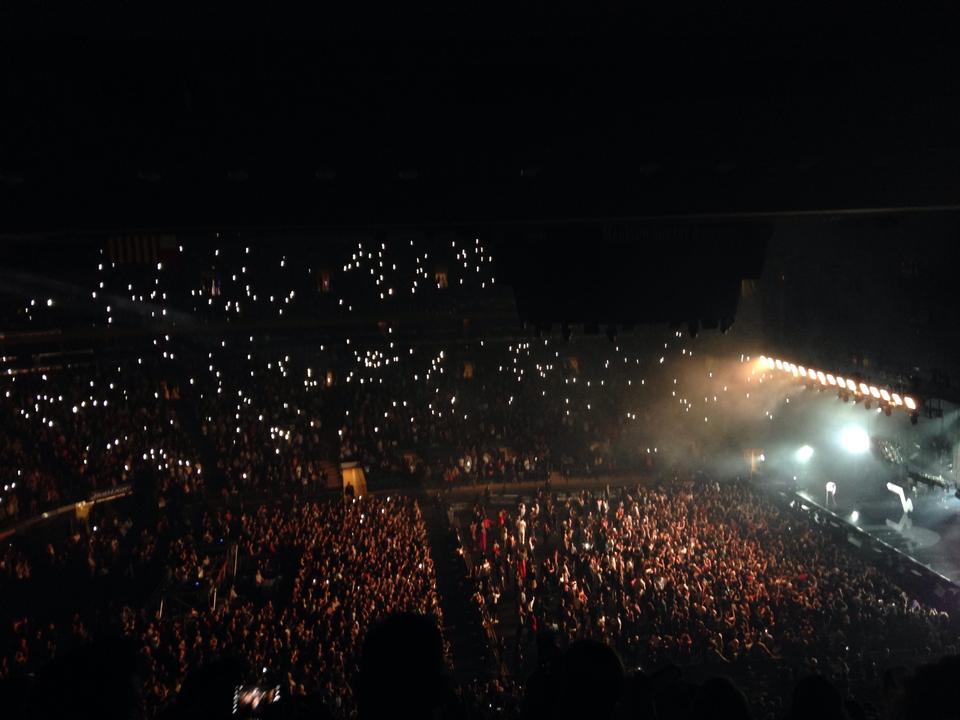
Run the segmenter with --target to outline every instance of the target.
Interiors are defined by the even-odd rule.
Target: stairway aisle
[[[463,558],[458,552],[458,543],[453,530],[450,526],[444,508],[440,507],[431,498],[421,498],[421,504],[437,579],[438,588],[445,624],[444,633],[451,646],[455,673],[458,683],[476,678],[487,678],[496,674],[496,665],[481,620],[479,611],[472,600],[473,586],[468,576]]]
[[[316,489],[322,490],[333,490],[342,491],[342,479],[339,464],[329,460],[321,459],[317,463],[326,481]]]

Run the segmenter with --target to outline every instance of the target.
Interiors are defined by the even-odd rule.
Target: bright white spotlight
[[[859,517],[859,513],[857,510],[853,510],[850,516],[851,521],[855,523],[858,521]]]
[[[859,390],[861,394],[865,395],[869,395],[870,393],[869,387],[865,383],[861,382],[859,385]]]
[[[880,392],[881,396],[884,401],[889,402],[891,401],[891,397],[889,392],[885,389],[881,389]]]
[[[893,393],[891,396],[894,403],[894,404],[898,406],[903,405],[903,402],[901,398],[897,393]]]
[[[796,451],[795,456],[796,460],[801,463],[807,463],[812,457],[814,453],[814,449],[808,445],[804,445]]]
[[[827,380],[825,374],[821,371],[817,371],[816,375],[818,380],[821,384],[821,385],[825,385],[827,384]]]
[[[784,368],[783,363],[779,358],[775,362],[776,367],[781,370]]]
[[[827,382],[832,386],[836,386],[837,382],[836,378],[831,374],[826,374]]]
[[[847,388],[852,392],[856,392],[857,389],[856,384],[852,379],[847,379],[846,384],[847,384]]]
[[[874,398],[878,399],[881,397],[880,390],[875,386],[870,386],[870,393]]]
[[[917,409],[916,403],[913,398],[904,395],[903,399],[904,403],[908,409],[913,410]]]
[[[841,431],[840,438],[840,443],[846,451],[852,454],[863,454],[869,451],[870,443],[868,434],[861,428],[857,426],[848,426]]]

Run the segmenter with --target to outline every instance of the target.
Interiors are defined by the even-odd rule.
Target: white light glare
[[[840,438],[840,443],[846,451],[852,454],[864,454],[870,449],[870,442],[868,434],[861,428],[857,426],[848,426],[841,431]]]
[[[812,457],[814,453],[814,449],[808,445],[804,445],[798,449],[795,454],[796,460],[801,463],[807,463]]]

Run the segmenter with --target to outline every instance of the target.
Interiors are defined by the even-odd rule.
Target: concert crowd
[[[324,303],[351,308],[361,290],[304,303],[317,269],[309,267],[292,289],[264,290],[251,250],[237,247],[233,267],[222,264],[196,288],[185,279],[137,278],[155,294],[179,287],[189,319],[221,328],[222,334],[157,335],[137,346],[45,367],[8,368],[0,383],[0,685],[3,707],[22,709],[25,717],[63,717],[123,695],[51,693],[49,683],[90,649],[116,642],[137,680],[125,717],[209,717],[228,711],[234,686],[278,687],[286,702],[334,718],[403,716],[405,706],[430,717],[618,717],[693,718],[914,717],[921,697],[932,699],[952,660],[911,676],[911,669],[958,653],[956,621],[746,483],[713,474],[695,432],[673,433],[679,450],[665,460],[660,399],[668,398],[671,427],[688,420],[702,434],[728,389],[707,364],[695,366],[714,387],[691,416],[692,399],[675,378],[695,364],[685,342],[630,343],[600,338],[564,346],[545,338],[402,343],[387,323],[373,339],[299,343],[289,336],[262,339],[234,327],[242,304],[257,322]],[[491,622],[499,669],[466,677],[457,666],[452,638],[467,630],[445,623],[440,573],[422,498],[435,495],[464,540],[468,585],[452,588]],[[480,241],[454,254],[479,290],[493,283]],[[346,498],[340,491],[340,463],[362,467],[372,494]],[[12,314],[32,329],[48,308],[53,322],[66,308],[41,303]],[[99,263],[94,301],[128,286]],[[390,265],[384,249],[366,246],[343,266]],[[153,308],[161,299],[132,290],[128,307]],[[202,709],[220,670],[225,678],[213,711]],[[415,283],[431,280],[424,256],[416,255]],[[110,685],[108,670],[96,677],[77,672],[92,687]],[[297,269],[284,255],[281,275]]]
[[[597,640],[614,649],[628,666],[651,669],[667,666],[711,666],[716,672],[739,677],[759,708],[769,711],[786,710],[776,704],[804,673],[821,673],[842,690],[858,697],[879,682],[882,670],[894,657],[902,662],[921,662],[957,653],[958,631],[948,614],[923,605],[891,582],[875,568],[852,556],[803,518],[781,510],[744,483],[683,483],[662,486],[639,486],[609,491],[581,491],[564,498],[545,491],[512,507],[475,504],[465,529],[477,584],[476,602],[483,603],[504,629],[505,651],[519,670],[529,672],[537,665],[537,639],[547,632],[564,648],[580,640]]]
[[[442,621],[433,568],[419,505],[409,497],[363,497],[347,502],[294,500],[287,506],[253,505],[241,511],[204,515],[198,528],[181,534],[161,521],[155,529],[134,533],[129,518],[75,533],[60,547],[50,543],[36,558],[10,544],[0,561],[5,596],[38,593],[61,581],[110,583],[107,608],[97,606],[98,597],[90,597],[89,607],[73,612],[73,604],[46,612],[26,608],[6,627],[0,669],[3,679],[23,679],[102,633],[121,635],[136,647],[146,713],[151,717],[170,707],[188,677],[209,664],[228,659],[239,663],[236,682],[280,684],[285,697],[320,697],[336,717],[348,717],[356,706],[350,690],[356,670],[360,644],[373,622],[392,613],[417,612]],[[136,607],[138,579],[148,578],[151,565],[159,565],[167,605]]]

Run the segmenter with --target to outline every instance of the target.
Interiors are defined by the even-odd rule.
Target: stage
[[[904,499],[887,487],[887,478],[862,478],[855,481],[838,480],[836,493],[831,500],[826,496],[825,483],[812,481],[787,484],[797,495],[822,510],[828,510],[838,519],[858,528],[876,539],[960,586],[960,501],[951,490],[920,485],[913,489],[904,484]],[[907,499],[912,507],[911,512],[905,512],[904,505]]]

